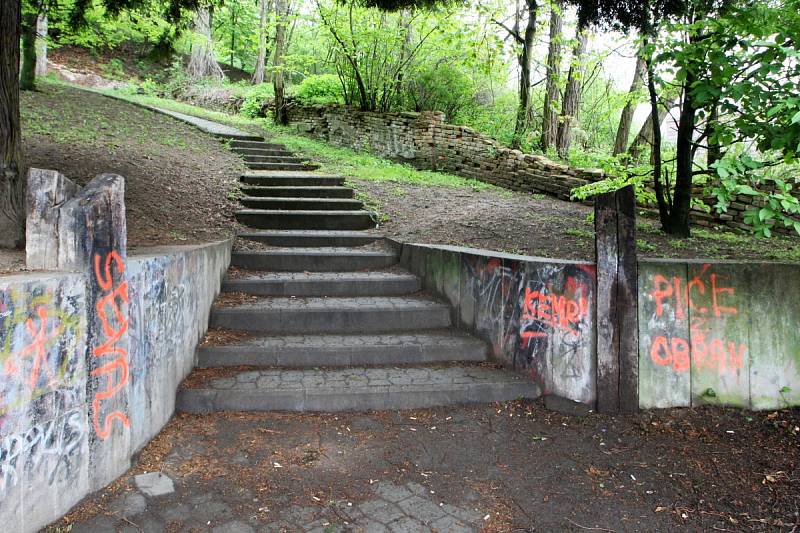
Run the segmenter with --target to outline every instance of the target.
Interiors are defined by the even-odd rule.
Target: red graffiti
[[[554,329],[559,329],[575,336],[579,336],[579,325],[588,313],[588,299],[585,291],[578,298],[571,298],[562,294],[549,293],[546,289],[536,290],[526,286],[521,321],[534,321]],[[520,333],[525,344],[532,338],[547,336],[548,332],[539,330],[525,330]],[[583,287],[570,277],[566,282],[567,294],[576,294]]]
[[[692,314],[707,315],[709,311],[708,307],[695,305],[694,294],[705,295],[707,287],[710,291],[712,304],[711,311],[715,317],[738,314],[738,310],[734,307],[722,305],[721,295],[734,296],[734,289],[730,287],[720,287],[718,275],[714,273],[710,273],[708,282],[702,278],[708,271],[711,265],[704,265],[700,273],[690,280],[685,288],[682,287],[682,279],[674,276],[671,280],[659,274],[655,275],[653,281],[655,288],[650,294],[655,299],[656,307],[656,317],[662,317],[664,310],[664,303],[671,303],[678,319],[685,319],[684,301]]]
[[[47,309],[41,305],[35,310],[39,320],[38,332],[34,324],[33,318],[28,318],[25,325],[32,338],[31,343],[22,350],[17,356],[7,359],[5,363],[5,370],[7,374],[14,375],[18,374],[19,369],[14,360],[32,356],[33,364],[28,381],[31,390],[36,388],[43,368],[48,379],[48,385],[52,386],[55,382],[55,377],[48,364],[47,355],[47,344],[60,336],[64,327],[60,325],[52,330],[50,334],[47,333],[48,317]]]
[[[105,256],[104,268],[101,273],[101,259],[99,255],[94,255],[94,270],[96,281],[101,289],[109,292],[98,300],[96,307],[105,341],[93,349],[93,357],[100,358],[115,354],[115,358],[92,370],[91,375],[97,377],[106,376],[105,388],[98,389],[92,402],[93,412],[93,423],[95,431],[99,437],[105,440],[111,435],[112,421],[117,420],[127,429],[130,425],[129,419],[123,412],[116,410],[106,415],[101,426],[100,420],[101,402],[112,398],[127,384],[129,377],[128,352],[117,344],[128,330],[128,320],[117,302],[128,303],[128,284],[126,280],[114,288],[112,262],[120,274],[124,272],[124,264],[121,257],[115,250]]]
[[[721,286],[721,279],[716,273],[710,272],[710,265],[704,265],[700,272],[686,283],[685,288],[680,277],[667,278],[659,273],[653,277],[654,288],[650,294],[655,302],[655,317],[662,317],[667,304],[674,312],[675,318],[681,320],[686,318],[685,308],[689,310],[690,320],[690,340],[675,336],[668,338],[664,336],[656,336],[653,340],[650,351],[651,360],[658,366],[670,366],[677,372],[685,372],[691,368],[710,369],[720,372],[734,372],[742,368],[746,346],[725,339],[709,338],[711,331],[709,320],[738,314],[738,309],[727,300],[735,295],[735,290],[731,287]],[[700,297],[708,294],[710,298],[710,306],[700,304],[704,301]]]

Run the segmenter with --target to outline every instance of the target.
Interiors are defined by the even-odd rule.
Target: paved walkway
[[[250,138],[254,135],[232,127],[193,116],[153,106],[145,105],[149,109],[172,117],[192,125],[204,132],[219,137],[233,137]]]

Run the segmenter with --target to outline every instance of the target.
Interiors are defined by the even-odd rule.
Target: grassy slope
[[[212,138],[183,123],[123,102],[117,101],[63,84],[40,80],[37,92],[22,92],[21,105],[24,161],[27,166],[56,169],[80,184],[85,184],[97,174],[108,172],[118,173],[126,178],[126,202],[129,244],[135,246],[213,241],[223,238],[235,230],[232,214],[235,205],[228,196],[236,188],[238,177],[244,168],[241,160]]]

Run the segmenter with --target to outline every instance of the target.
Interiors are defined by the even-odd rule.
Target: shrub
[[[302,81],[298,87],[296,97],[299,102],[304,105],[325,105],[342,103],[343,99],[341,83],[337,75],[327,74],[309,76]]]
[[[241,115],[250,118],[265,116],[265,103],[274,97],[274,90],[271,84],[262,83],[253,87],[245,97],[243,102],[239,111]]]

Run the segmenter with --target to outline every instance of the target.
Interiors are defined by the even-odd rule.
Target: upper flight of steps
[[[232,140],[231,145],[232,149],[242,155],[250,171],[241,177],[243,197],[240,201],[244,208],[236,212],[237,220],[244,225],[262,229],[355,230],[372,228],[376,225],[369,212],[363,209],[362,203],[353,199],[353,189],[343,186],[345,179],[340,176],[327,175],[311,172],[317,169],[319,165],[310,164],[285,149],[283,145],[247,140]]]
[[[425,407],[472,402],[499,401],[539,395],[535,385],[528,380],[487,363],[487,344],[452,327],[452,309],[422,293],[419,278],[398,268],[398,251],[377,233],[354,230],[372,228],[374,223],[339,176],[323,176],[309,172],[312,167],[278,145],[249,140],[232,142],[233,149],[242,154],[248,166],[268,164],[280,166],[269,171],[249,172],[242,177],[245,210],[239,212],[239,220],[255,229],[240,233],[231,269],[211,314],[212,338],[226,340],[198,348],[198,367],[178,393],[178,409],[199,413],[220,410],[266,410],[327,411]]]

